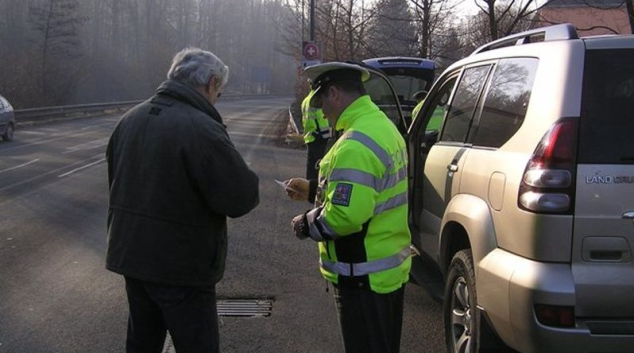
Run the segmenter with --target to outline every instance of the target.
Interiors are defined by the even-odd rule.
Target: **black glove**
[[[291,223],[294,234],[297,238],[301,240],[305,239],[309,237],[308,223],[307,222],[306,213],[302,214],[301,214],[294,217]]]

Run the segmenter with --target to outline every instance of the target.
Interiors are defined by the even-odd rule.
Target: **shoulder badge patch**
[[[353,185],[344,183],[339,183],[336,187],[332,199],[332,203],[336,205],[349,206],[350,202]]]

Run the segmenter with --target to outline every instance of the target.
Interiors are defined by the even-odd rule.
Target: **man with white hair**
[[[221,117],[213,106],[228,80],[228,68],[213,53],[190,47],[175,55],[167,80],[161,84],[153,97],[133,108],[123,116],[111,136],[107,150],[108,175],[110,195],[107,225],[108,231],[107,269],[124,276],[129,307],[126,353],[162,353],[167,330],[171,336],[176,350],[180,352],[219,352],[219,332],[217,320],[215,285],[223,277],[227,248],[227,217],[239,217],[251,211],[259,202],[258,177],[247,165],[229,138]]]

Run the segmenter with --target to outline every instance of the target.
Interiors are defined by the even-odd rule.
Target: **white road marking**
[[[71,147],[67,147],[67,151],[66,151],[61,154],[66,154],[76,152],[76,151],[92,149],[99,148],[108,144],[109,138],[103,138],[101,139],[95,140],[85,143]]]
[[[92,160],[99,157],[103,156],[103,154],[99,154],[87,159],[86,159],[73,163],[70,165],[66,165],[44,173],[35,176],[21,181],[16,183],[0,187],[0,192],[13,188],[24,185],[37,180],[41,179],[50,175],[55,174],[70,167],[78,165],[85,162],[85,161]],[[77,169],[83,169],[83,167]],[[102,161],[106,159],[104,158]]]
[[[48,135],[48,133],[43,132],[39,131],[23,130],[22,131],[21,129],[20,134],[37,135]]]
[[[90,167],[103,162],[107,159],[105,158],[103,158],[96,161],[83,166],[72,170],[68,172],[58,175],[58,179],[59,178],[65,177],[76,172]]]
[[[0,174],[6,172],[17,169],[21,168],[39,161],[39,159],[35,159],[26,163],[16,166],[7,169],[1,170],[0,169]]]

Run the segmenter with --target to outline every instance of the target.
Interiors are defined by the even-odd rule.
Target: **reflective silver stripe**
[[[397,185],[401,181],[407,179],[407,168],[404,166],[393,174],[389,173],[396,166],[390,154],[368,136],[360,132],[353,131],[344,135],[345,138],[354,140],[359,142],[369,149],[379,158],[386,168],[383,178],[383,184],[376,183],[374,188],[378,193]],[[407,160],[406,151],[402,150],[401,153],[402,160]]]
[[[322,238],[325,238],[325,240],[335,240],[341,237],[326,223],[326,222],[325,218],[320,214],[316,221],[321,226],[322,230]]]
[[[326,127],[327,128],[321,128],[320,126],[320,134],[323,139],[327,139],[332,137],[331,131],[330,128]]]
[[[308,226],[309,226],[309,235],[313,240],[318,241],[334,240],[340,237],[326,224],[325,220],[321,214],[323,207],[319,207],[310,211],[306,214]]]
[[[373,152],[381,161],[384,165],[387,171],[388,171],[393,164],[391,156],[379,145],[375,141],[365,134],[360,132],[354,131],[344,135],[344,138],[353,140],[357,141],[361,143]]]
[[[390,174],[388,177],[387,185],[384,187],[387,189],[395,186],[400,182],[404,180],[407,180],[407,166],[403,166],[401,169],[397,170],[395,174]]]
[[[407,204],[407,193],[405,192],[388,199],[385,203],[377,204],[374,211],[375,216],[381,213],[395,208]]]
[[[355,169],[343,168],[339,168],[332,171],[329,177],[329,182],[342,182],[347,181],[356,183],[362,185],[367,186],[378,191],[382,180],[367,172]]]
[[[397,267],[400,265],[410,257],[411,253],[410,247],[408,246],[400,251],[400,252],[392,256],[376,260],[362,263],[353,263],[355,264],[340,262],[333,262],[320,259],[321,267],[330,272],[345,276],[361,276],[386,270]]]
[[[367,186],[374,189],[379,193],[395,186],[400,182],[407,179],[407,169],[405,166],[400,169],[394,174],[388,174],[386,179],[381,179],[367,172],[355,169],[343,168],[334,169],[331,173],[329,179],[330,182],[341,182],[348,181]]]

